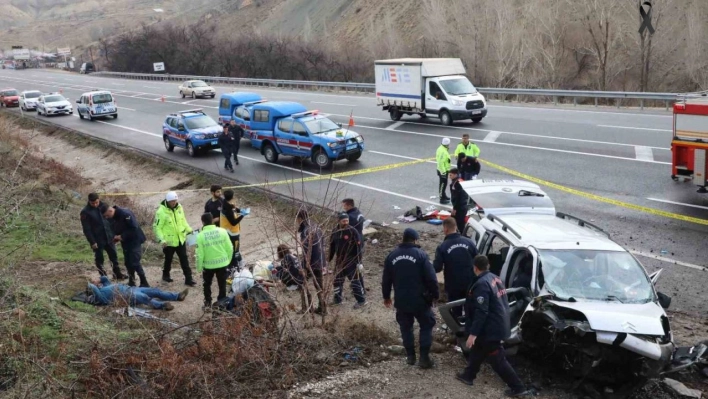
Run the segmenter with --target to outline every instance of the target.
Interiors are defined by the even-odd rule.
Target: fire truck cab
[[[706,193],[708,165],[708,97],[703,93],[686,95],[674,104],[673,111],[672,168],[672,179],[677,180],[691,181],[699,187],[698,193]]]

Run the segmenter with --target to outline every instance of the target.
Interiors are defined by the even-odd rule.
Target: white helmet
[[[442,139],[442,145],[449,145],[450,143],[450,139],[446,137]]]
[[[171,191],[166,194],[166,201],[171,201],[178,200],[178,196],[176,192],[172,191]]]

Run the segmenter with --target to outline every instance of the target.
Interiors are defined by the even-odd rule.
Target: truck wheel
[[[392,108],[389,112],[391,120],[396,121],[400,121],[402,114],[397,108]]]
[[[444,110],[440,112],[440,118],[442,125],[446,126],[450,126],[452,123],[452,118],[449,112]]]
[[[197,156],[197,152],[193,145],[191,141],[187,141],[186,145],[187,151],[190,157],[195,157]]]
[[[422,120],[423,119],[424,119],[428,116],[424,113],[420,113],[418,114]]]
[[[316,165],[322,169],[328,169],[332,167],[333,161],[327,154],[323,149],[319,149],[312,155],[312,160]]]
[[[278,159],[278,155],[279,155],[275,149],[272,144],[269,143],[264,146],[263,153],[265,158],[267,162],[272,163],[276,163]]]
[[[478,123],[483,119],[480,117],[476,117],[478,118],[472,118],[472,122],[474,123]]]
[[[362,153],[360,152],[358,152],[358,153],[347,156],[346,159],[350,162],[352,162],[356,161],[361,157]]]
[[[169,141],[168,137],[163,137],[165,148],[168,152],[173,152],[174,150],[174,145]]]

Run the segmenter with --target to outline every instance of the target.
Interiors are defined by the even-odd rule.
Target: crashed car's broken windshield
[[[616,301],[624,303],[646,303],[654,300],[654,292],[649,279],[641,265],[627,252],[588,250],[539,250],[542,274],[541,279],[542,284],[559,299],[568,300],[585,300]]]

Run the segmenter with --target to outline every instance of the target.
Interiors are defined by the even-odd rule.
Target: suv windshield
[[[194,87],[205,87],[209,86],[205,83],[201,81],[195,81],[197,82],[193,82],[192,85]]]
[[[92,96],[92,100],[94,104],[98,104],[109,103],[113,101],[111,94],[105,93],[103,94],[95,94]]]
[[[194,117],[185,119],[185,124],[187,128],[192,129],[196,129],[219,125],[210,117],[205,115],[205,116]]]
[[[37,98],[41,96],[41,93],[39,92],[26,92],[28,93],[24,93],[26,99],[27,98]]]
[[[304,123],[311,134],[319,134],[334,130],[340,129],[340,127],[336,124],[327,118],[323,117],[319,117],[305,122]]]
[[[553,292],[559,299],[569,300],[569,298],[590,300],[617,301],[624,303],[646,303],[655,299],[650,279],[640,264],[628,252],[587,250],[539,250],[541,265],[542,276],[545,281],[545,288]]]
[[[51,103],[56,102],[65,101],[64,97],[59,95],[55,95],[53,96],[49,96],[45,97],[45,102],[47,103]]]
[[[473,94],[477,93],[477,90],[467,78],[458,78],[454,79],[440,80],[440,84],[447,94],[452,95],[462,95]]]
[[[18,92],[15,90],[7,90],[9,91],[4,91],[3,94],[5,96],[18,96]]]

